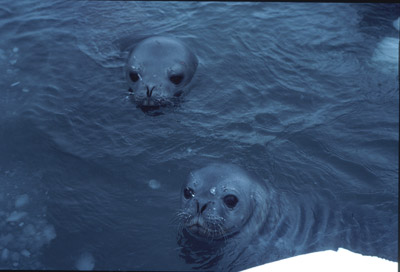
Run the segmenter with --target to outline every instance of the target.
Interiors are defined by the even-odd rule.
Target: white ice
[[[11,183],[4,182],[0,174],[0,206],[0,212],[0,268],[30,268],[34,269],[40,267],[39,257],[41,249],[45,244],[49,244],[57,235],[53,226],[48,224],[43,213],[43,206],[41,206],[34,194],[28,194],[19,191],[17,187],[13,187]],[[4,171],[6,174],[13,171]]]
[[[6,220],[8,222],[13,222],[18,221],[27,215],[27,214],[28,213],[24,212],[13,211],[8,217]]]
[[[50,242],[52,240],[56,237],[56,233],[54,227],[52,225],[48,225],[44,228],[43,233],[44,237],[46,241],[46,242]]]
[[[397,64],[398,62],[399,38],[390,37],[386,37],[381,41],[379,42],[373,56],[373,61],[384,62],[386,62],[392,64]]]
[[[29,198],[27,194],[25,194],[17,196],[15,203],[15,207],[18,208],[25,206],[29,202]]]
[[[398,30],[399,30],[400,26],[400,17],[398,18],[393,22],[393,26]]]
[[[352,272],[356,271],[371,272],[393,272],[397,271],[398,263],[390,261],[373,256],[364,256],[339,247],[338,251],[329,250],[296,256],[294,257],[281,260],[244,270],[247,272],[259,272],[263,271],[274,272],[288,271],[305,272]]]
[[[397,32],[396,37],[386,37],[381,40],[377,45],[376,49],[374,50],[372,58],[372,62],[373,62],[381,68],[381,70],[387,73],[393,73],[398,74],[399,50],[399,36]],[[393,22],[393,26],[399,31],[399,27],[400,17]]]
[[[25,256],[26,257],[30,257],[31,254],[30,253],[28,250],[25,249],[21,251],[21,255]]]
[[[82,271],[83,270],[87,271],[89,270],[93,270],[93,269],[95,265],[95,260],[93,256],[90,253],[86,252],[79,257],[79,258],[75,265],[77,269]]]

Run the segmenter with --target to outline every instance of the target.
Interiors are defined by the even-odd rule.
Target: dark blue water
[[[236,270],[308,252],[343,247],[358,253],[377,256],[394,261],[398,258],[398,172],[399,130],[398,44],[399,33],[392,24],[399,16],[400,5],[386,4],[339,4],[187,2],[19,1],[5,0],[0,6],[0,269],[66,269],[87,268],[115,270],[188,270],[207,267],[210,259],[193,249],[182,248],[178,241],[178,224],[174,219],[180,204],[180,189],[190,172],[213,162],[227,162],[237,164],[265,182],[280,195],[282,220],[274,232],[262,234],[261,241],[270,241],[255,246],[259,254],[251,254],[245,249],[238,249],[239,257],[233,260],[228,251],[209,269],[224,268]],[[199,64],[191,90],[180,107],[165,110],[163,116],[150,116],[137,109],[127,97],[128,90],[123,71],[128,47],[151,35],[170,35],[182,39],[198,56]]]

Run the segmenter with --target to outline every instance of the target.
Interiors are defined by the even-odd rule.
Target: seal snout
[[[199,215],[203,213],[206,209],[207,207],[211,202],[208,202],[201,206],[201,207],[200,209],[200,204],[197,200],[196,202],[197,214],[199,214]]]
[[[149,99],[152,95],[153,91],[155,87],[154,85],[150,90],[148,86],[146,86],[147,91],[146,94]]]

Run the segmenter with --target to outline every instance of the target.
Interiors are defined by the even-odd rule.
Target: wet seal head
[[[126,78],[135,102],[137,106],[145,110],[157,109],[164,106],[176,104],[185,91],[184,87],[189,84],[196,70],[198,63],[196,56],[180,40],[170,37],[157,36],[148,38],[142,41],[131,51],[125,68]]]
[[[213,164],[191,173],[190,177],[187,182],[183,185],[181,195],[181,210],[177,213],[182,227],[194,237],[207,240],[225,240],[236,236],[240,233],[256,232],[265,219],[267,212],[267,202],[269,196],[265,188],[259,183],[253,179],[243,170],[236,166],[228,164]]]

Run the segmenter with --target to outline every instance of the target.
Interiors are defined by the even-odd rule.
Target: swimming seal
[[[199,238],[215,240],[225,239],[247,229],[256,230],[256,226],[263,224],[268,214],[268,204],[267,200],[269,197],[266,188],[260,183],[253,179],[239,167],[227,164],[213,164],[197,171],[193,173],[182,189],[181,199],[182,209],[181,218],[184,226],[189,233]]]
[[[247,254],[254,254],[254,252],[246,250],[252,243],[258,243],[260,236],[267,242],[279,218],[279,214],[276,210],[278,205],[276,201],[274,191],[261,182],[251,176],[238,166],[227,164],[215,163],[191,173],[189,179],[183,184],[181,192],[181,208],[177,214],[178,221],[180,225],[180,231],[178,235],[178,243],[182,248],[181,256],[189,263],[195,262],[199,269],[205,269],[230,270],[224,265],[234,265],[237,269],[238,265],[234,264],[239,256],[246,258]]]
[[[162,106],[174,104],[184,92],[184,87],[190,83],[198,65],[198,61],[196,57],[189,49],[186,45],[179,40],[171,37],[155,36],[146,39],[142,41],[131,51],[125,68],[126,78],[135,101],[139,107],[150,108],[158,108]]]
[[[288,190],[285,185],[276,192],[274,183],[251,176],[240,167],[228,164],[213,164],[191,173],[188,180],[183,184],[181,191],[181,208],[177,214],[179,228],[177,242],[180,247],[180,257],[194,269],[218,271],[237,271],[262,264],[298,255],[329,249],[337,250],[338,246],[354,251],[361,250],[375,256],[388,256],[390,250],[383,254],[381,247],[370,246],[370,241],[374,241],[374,233],[360,227],[370,224],[370,212],[365,207],[364,202],[356,203],[342,203],[344,199],[339,197],[336,191],[331,192],[322,187],[318,190],[315,181],[301,189],[296,184]],[[381,226],[385,219],[376,222],[376,226]],[[386,244],[390,244],[390,238],[387,239]],[[285,183],[284,179],[277,182]]]

